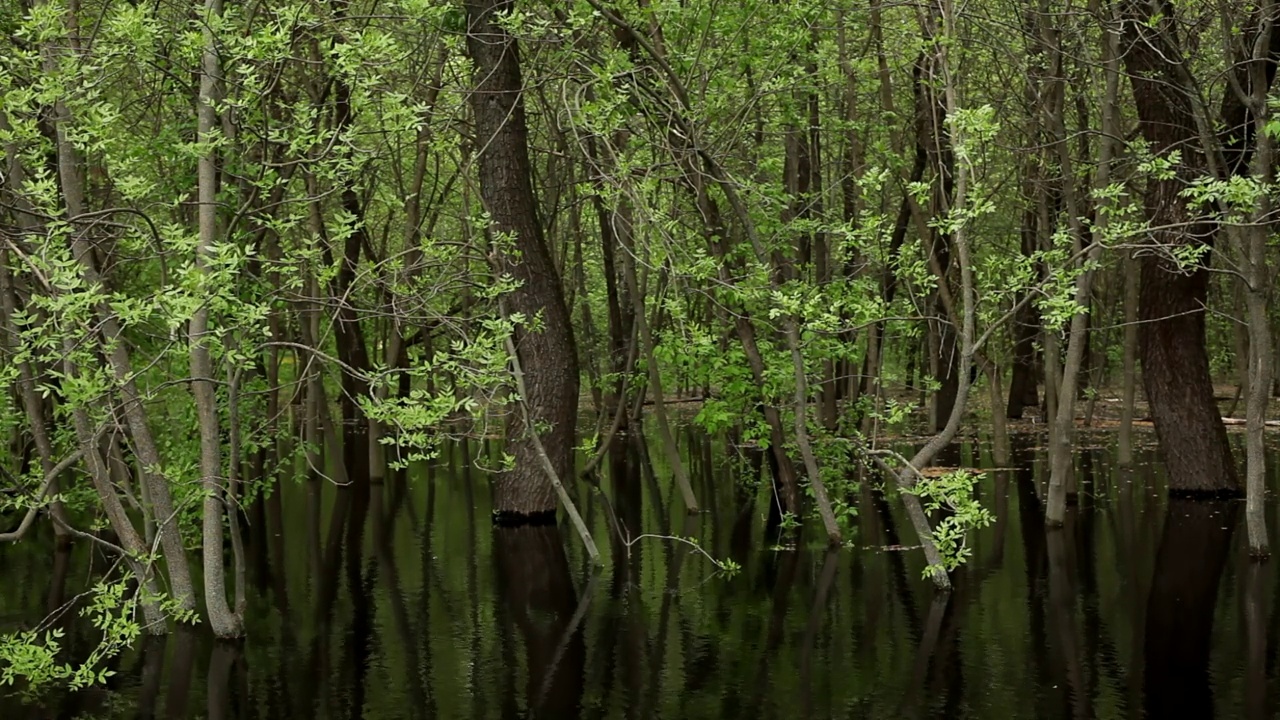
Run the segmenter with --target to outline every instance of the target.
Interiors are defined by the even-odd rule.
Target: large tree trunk
[[[466,3],[468,52],[477,67],[471,103],[475,117],[481,197],[491,219],[497,269],[521,283],[505,300],[508,311],[541,320],[538,330],[518,329],[516,340],[528,395],[523,399],[541,433],[542,444],[559,478],[572,477],[579,379],[574,339],[559,277],[544,240],[531,183],[527,127],[523,101],[520,62],[516,42],[498,20],[514,6],[513,0],[479,0]],[[527,436],[519,412],[508,415],[508,442],[515,461],[513,468],[496,478],[494,511],[502,520],[518,520],[555,513],[556,494],[538,458],[535,439]]]
[[[1130,0],[1123,5],[1123,57],[1133,89],[1141,134],[1158,157],[1167,157],[1173,150],[1182,153],[1175,177],[1148,179],[1145,200],[1149,222],[1155,229],[1149,235],[1149,243],[1159,249],[1142,255],[1139,298],[1139,350],[1144,386],[1169,477],[1170,493],[1238,493],[1237,473],[1213,393],[1206,345],[1204,312],[1208,288],[1207,252],[1193,268],[1179,268],[1166,251],[1188,245],[1212,245],[1215,226],[1206,222],[1194,222],[1181,191],[1203,168],[1191,100],[1182,91],[1178,75],[1182,54],[1171,12],[1154,19],[1152,5],[1142,0]]]

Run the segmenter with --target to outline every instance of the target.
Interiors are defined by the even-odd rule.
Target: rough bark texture
[[[1144,386],[1169,477],[1170,493],[1238,493],[1237,475],[1218,408],[1215,404],[1206,347],[1204,311],[1208,288],[1207,251],[1193,268],[1179,268],[1166,252],[1154,248],[1141,259],[1139,302],[1139,350]],[[1141,134],[1159,158],[1179,150],[1182,159],[1173,178],[1148,178],[1145,201],[1148,218],[1154,229],[1149,235],[1149,244],[1168,249],[1192,245],[1211,247],[1215,230],[1212,224],[1194,221],[1180,192],[1203,167],[1191,102],[1180,89],[1176,64],[1182,55],[1173,20],[1169,12],[1153,22],[1151,3],[1131,0],[1123,5],[1124,22],[1122,55],[1133,90]]]
[[[542,443],[559,477],[571,477],[579,385],[575,343],[559,277],[543,237],[530,178],[527,129],[518,50],[515,40],[499,23],[499,16],[513,8],[512,0],[481,0],[466,3],[468,52],[475,64],[475,87],[471,100],[475,121],[481,196],[491,220],[495,242],[494,261],[499,271],[516,279],[521,285],[506,297],[507,309],[539,324],[517,332],[517,351],[525,369],[526,401],[535,424],[541,425]],[[508,415],[509,451],[515,456],[514,468],[496,478],[494,510],[504,520],[553,513],[557,497],[539,462],[533,441],[526,439],[519,412]]]

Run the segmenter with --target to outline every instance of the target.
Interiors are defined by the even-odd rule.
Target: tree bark
[[[591,196],[591,202],[599,223],[602,265],[605,282],[609,340],[609,370],[618,376],[609,402],[618,406],[609,411],[615,413],[629,401],[627,391],[629,375],[627,367],[630,354],[629,343],[634,321],[634,307],[628,296],[630,292],[625,283],[620,283],[621,272],[618,267],[617,250],[622,244],[622,234],[630,232],[630,215],[621,208],[607,209],[601,192],[597,189]],[[586,146],[588,156],[594,166],[600,166],[596,137],[587,137]],[[628,415],[623,411],[621,429],[625,429]],[[618,142],[625,141],[625,135],[619,133]]]
[[[19,392],[31,435],[37,450],[43,472],[47,475],[54,466],[52,441],[49,434],[49,424],[46,414],[46,404],[36,389],[37,371],[30,360],[17,361],[19,373]],[[17,310],[16,291],[12,274],[9,269],[10,255],[6,249],[0,252],[0,308],[3,312],[3,331],[9,334],[15,344],[21,342],[14,319]],[[19,157],[16,144],[8,143],[5,147],[8,170],[7,184],[14,188],[21,188],[24,182],[25,172]],[[18,228],[23,231],[35,231],[39,224],[22,194],[15,192],[12,196]],[[48,489],[48,495],[55,498],[49,506],[54,518],[65,521],[66,517],[62,502],[56,498],[59,491],[59,481],[55,478]],[[54,531],[60,541],[68,537],[64,522],[54,522]],[[0,111],[0,131],[11,131],[6,116]]]
[[[1265,426],[1270,392],[1272,365],[1272,341],[1267,306],[1271,288],[1271,280],[1267,245],[1274,221],[1270,194],[1274,177],[1274,142],[1266,127],[1272,115],[1267,96],[1274,74],[1268,70],[1277,6],[1274,0],[1267,0],[1259,5],[1258,30],[1253,40],[1253,55],[1246,64],[1246,85],[1236,89],[1254,124],[1251,174],[1262,190],[1254,202],[1250,227],[1234,229],[1238,257],[1242,268],[1248,332],[1248,369],[1246,389],[1246,521],[1250,554],[1259,560],[1270,555],[1265,519],[1266,467]]]
[[[1040,323],[1034,303],[1027,302],[1022,304],[1019,310],[1015,312],[1012,322],[1013,354],[1009,392],[1005,412],[1008,419],[1021,419],[1026,408],[1037,408],[1040,404],[1037,361],[1036,339]],[[1038,214],[1033,203],[1024,213],[1021,233],[1021,249],[1023,256],[1033,257],[1038,246],[1037,223]],[[1028,177],[1027,189],[1028,199],[1035,196],[1033,179]],[[1018,293],[1015,297],[1015,302],[1022,302],[1025,293]],[[1034,172],[1034,166],[1028,162],[1027,173]]]
[[[183,610],[195,610],[196,604],[185,549],[179,532],[178,521],[167,478],[162,474],[159,453],[150,429],[144,404],[135,382],[129,352],[123,339],[120,323],[104,296],[93,308],[97,317],[103,354],[120,390],[124,403],[123,412],[130,430],[141,467],[142,482],[146,484],[150,502],[149,510],[156,521],[163,551],[169,573],[171,594]],[[86,209],[84,185],[79,154],[70,139],[68,126],[73,122],[64,100],[56,99],[53,108],[53,140],[55,144],[58,174],[68,220],[74,224]],[[73,227],[69,243],[71,252],[79,265],[82,281],[87,288],[100,292],[104,286],[97,267],[94,248],[82,228]],[[75,14],[69,12],[66,17],[69,43],[73,50],[78,46]],[[45,66],[52,73],[57,71],[58,51],[51,45],[45,48]]]
[[[188,322],[191,384],[197,412],[199,431],[201,485],[203,489],[202,525],[203,578],[206,607],[211,629],[217,638],[233,638],[243,634],[243,621],[229,607],[226,594],[223,543],[224,492],[219,413],[216,396],[212,358],[207,343],[209,334],[209,307],[202,303]],[[220,63],[212,26],[221,16],[222,0],[205,0],[204,45],[198,105],[198,138],[200,142],[216,143],[217,115],[214,105],[219,92]],[[194,267],[201,276],[205,277],[217,235],[217,201],[218,169],[216,144],[211,144],[198,160],[198,239],[195,252]],[[239,462],[233,455],[231,463]]]
[[[1002,384],[1003,370],[989,359],[984,368],[987,377],[992,419],[992,446],[993,460],[996,466],[1002,468],[1008,465],[1010,458],[1010,443],[1006,416],[1002,413],[1002,409],[1005,405],[1004,401]]]
[[[650,394],[653,398],[653,411],[664,453],[688,512],[695,513],[700,510],[668,419],[660,370],[654,352],[655,345],[646,315],[645,299],[641,292],[635,267],[636,263],[634,247],[628,242],[622,245],[623,255],[622,261],[625,285],[633,303],[633,314],[646,364]],[[615,233],[619,237],[630,237],[630,228]]]
[[[494,261],[499,270],[520,283],[505,299],[509,311],[541,326],[518,328],[516,343],[529,395],[521,400],[526,403],[549,459],[558,477],[572,477],[579,381],[575,343],[569,314],[558,275],[544,239],[533,192],[518,45],[500,21],[514,8],[514,0],[473,0],[466,2],[468,52],[475,65],[475,86],[470,98],[476,127],[481,198],[491,221]],[[508,414],[507,435],[515,466],[497,476],[493,509],[500,520],[515,521],[554,514],[557,501],[555,491],[541,467],[533,438],[526,437],[520,413]]]
[[[1127,0],[1122,4],[1122,52],[1136,103],[1139,131],[1157,157],[1167,157],[1172,150],[1182,153],[1174,178],[1149,177],[1144,199],[1150,224],[1149,243],[1154,247],[1141,258],[1139,302],[1139,350],[1143,380],[1172,494],[1238,494],[1238,481],[1227,438],[1213,394],[1205,334],[1205,311],[1209,276],[1206,264],[1216,228],[1210,223],[1194,217],[1180,191],[1204,170],[1204,159],[1196,147],[1198,136],[1191,102],[1178,75],[1183,54],[1171,6],[1158,15],[1150,2]],[[1168,251],[1189,246],[1203,248],[1205,252],[1191,268],[1179,267]]]
[[[1124,278],[1122,372],[1122,394],[1120,424],[1118,434],[1117,465],[1128,468],[1132,463],[1132,433],[1137,384],[1137,364],[1139,325],[1138,317],[1139,293],[1139,261],[1132,252],[1125,250],[1121,259]]]
[[[1088,344],[1088,311],[1094,272],[1092,266],[1100,257],[1107,217],[1104,212],[1095,223],[1089,248],[1085,247],[1084,207],[1075,190],[1075,174],[1064,121],[1065,85],[1059,34],[1045,20],[1046,6],[1042,5],[1042,37],[1051,54],[1055,77],[1054,109],[1048,116],[1050,128],[1054,135],[1062,178],[1062,191],[1068,215],[1075,269],[1080,274],[1076,277],[1073,300],[1077,308],[1070,321],[1067,345],[1057,397],[1058,405],[1049,437],[1051,474],[1045,522],[1059,527],[1064,522],[1067,488],[1074,469],[1072,458],[1076,398]],[[1117,107],[1119,67],[1115,34],[1109,31],[1103,37],[1103,63],[1106,75],[1102,112],[1103,131],[1094,183],[1095,188],[1104,189],[1110,182],[1110,167],[1113,154],[1113,138],[1118,136]]]

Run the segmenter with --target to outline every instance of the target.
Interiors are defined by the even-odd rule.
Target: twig
[[[0,542],[9,542],[21,540],[32,525],[40,508],[40,504],[46,497],[56,478],[84,455],[86,449],[82,447],[65,458],[47,473],[39,490],[34,505],[30,507],[16,530],[6,533],[0,533]]]
[[[669,540],[679,542],[689,546],[708,559],[713,565],[722,570],[727,570],[728,568],[725,563],[711,555],[696,542],[687,538],[672,535],[652,534],[642,534],[624,541],[629,556],[631,547],[637,542],[644,539],[650,539]]]

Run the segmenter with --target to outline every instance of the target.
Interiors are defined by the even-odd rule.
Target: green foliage
[[[972,531],[988,526],[994,521],[994,516],[974,498],[974,490],[984,475],[965,469],[959,469],[935,478],[921,478],[910,488],[901,492],[918,496],[927,512],[945,511],[947,515],[933,528],[932,537],[941,558],[940,566],[943,571],[951,572],[966,562],[972,552],[966,541]],[[928,579],[939,567],[931,565],[925,568],[924,577]]]
[[[58,627],[22,631],[0,635],[0,684],[11,686],[21,684],[23,692],[34,695],[55,687],[64,687],[77,690],[104,683],[114,673],[102,665],[138,640],[143,629],[136,617],[139,608],[137,595],[126,596],[128,584],[125,580],[101,582],[94,586],[85,605],[78,612],[100,635],[97,645],[81,661],[66,661],[61,643],[65,631]]]
[[[1008,321],[1028,295],[1047,332],[1058,332],[1095,302],[1077,303],[1074,288],[1084,273],[1113,271],[1122,252],[1139,243],[1185,270],[1206,262],[1207,243],[1157,245],[1138,198],[1153,181],[1186,180],[1181,199],[1204,219],[1240,224],[1276,188],[1256,178],[1196,178],[1189,150],[1167,152],[1127,138],[1103,187],[1093,186],[1102,27],[1090,13],[1057,14],[1071,51],[1056,67],[1037,32],[1026,35],[1031,53],[985,39],[1024,25],[1000,7],[942,22],[930,7],[877,3],[875,26],[866,9],[819,2],[622,0],[608,6],[636,32],[617,27],[589,3],[514,3],[498,23],[518,39],[538,219],[576,325],[577,362],[606,394],[620,382],[633,399],[654,368],[668,387],[707,393],[692,422],[763,450],[780,441],[793,456],[797,421],[810,434],[822,481],[845,533],[853,533],[862,462],[850,448],[885,433],[914,431],[924,415],[915,392],[940,389],[921,353],[960,304],[960,276],[970,277],[983,358],[1009,367]],[[192,319],[207,312],[219,427],[238,429],[238,456],[220,458],[225,471],[273,458],[261,477],[240,473],[242,502],[264,496],[301,458],[328,448],[284,442],[315,408],[335,422],[370,421],[396,468],[435,458],[457,436],[493,435],[513,394],[506,341],[544,330],[542,314],[503,316],[498,303],[522,281],[493,270],[497,255],[520,261],[514,236],[493,232],[493,203],[476,171],[494,139],[475,136],[465,7],[432,1],[227,4],[220,16],[182,4],[47,1],[0,7],[0,145],[6,162],[0,200],[18,307],[1,330],[0,397],[16,397],[23,363],[35,369],[37,392],[49,401],[52,454],[64,458],[82,444],[73,422],[83,416],[94,429],[118,427],[127,396],[135,393],[160,446],[159,472],[172,491],[185,543],[198,546],[203,490],[188,333]],[[919,483],[914,492],[948,515],[933,534],[950,570],[966,559],[966,534],[991,518],[971,497],[976,477],[961,474]],[[631,262],[656,341],[652,359],[638,352],[632,377],[622,376],[632,294],[619,269]],[[68,681],[50,668],[58,637],[45,633],[10,640],[14,677]],[[194,110],[207,40],[222,64],[214,131],[198,134]],[[195,191],[200,160],[212,159],[217,175],[215,236],[203,254]],[[0,498],[0,511],[39,507],[40,463],[5,457],[20,492]],[[76,481],[56,497],[94,529],[108,527],[96,489]],[[1070,129],[1074,171],[1055,152],[1046,119],[1055,106]],[[84,184],[78,218],[58,163],[61,137]],[[1202,43],[1188,58],[1187,72],[1218,78],[1228,66]],[[1057,198],[1072,182],[1093,200],[1086,217],[1069,219]],[[872,336],[883,340],[867,391],[853,401],[848,378],[862,379]],[[19,435],[28,421],[13,401],[0,414],[0,431]],[[134,521],[150,511],[131,488],[118,490]],[[833,419],[816,410],[836,384],[844,401]],[[779,441],[762,416],[775,408],[787,436]],[[95,272],[86,272],[73,246],[91,245]],[[1080,251],[1072,220],[1102,251]],[[103,362],[116,351],[130,356],[123,371]],[[968,190],[958,203],[952,185],[962,170]],[[310,406],[316,380],[331,406]],[[786,330],[798,328],[799,360],[793,358]],[[128,437],[120,433],[126,463],[138,468]],[[753,336],[759,359],[744,349],[744,327]],[[1048,77],[1071,80],[1053,98]],[[964,268],[954,239],[966,239]],[[919,144],[924,170],[912,174]],[[787,514],[784,527],[811,520]]]

